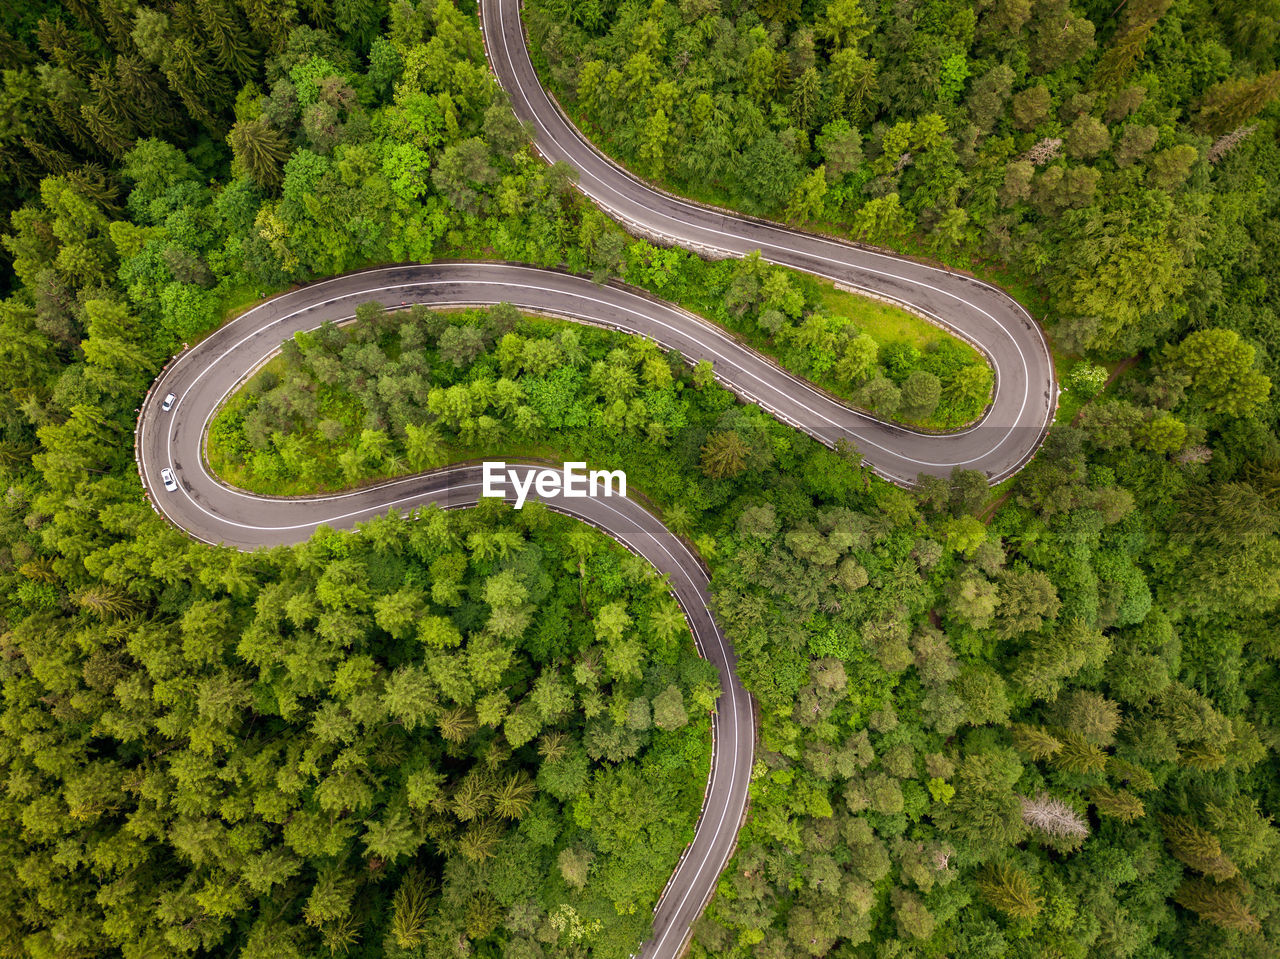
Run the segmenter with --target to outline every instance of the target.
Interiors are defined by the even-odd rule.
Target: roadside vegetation
[[[688,252],[636,242],[626,246],[623,278],[710,318],[759,351],[775,358],[783,367],[848,402],[886,419],[929,429],[946,429],[966,425],[979,417],[990,400],[993,372],[978,351],[923,319],[900,308],[836,288],[827,281],[766,263],[757,256],[709,263]]]
[[[700,371],[626,338],[496,313],[381,315],[296,345],[220,427],[227,468],[250,483],[341,485],[414,454],[409,426],[439,432],[438,460],[510,448],[523,407],[539,415],[543,455],[621,468],[711,565],[716,610],[760,708],[750,819],[691,948],[696,959],[838,959],[1270,957],[1280,948],[1280,725],[1280,446],[1275,398],[1279,195],[1274,4],[997,2],[527,5],[555,86],[623,158],[679,187],[697,162],[723,200],[1006,271],[1044,301],[1078,425],[1062,420],[986,524],[987,484],[968,472],[901,490],[734,398]],[[222,305],[372,262],[483,255],[624,278],[773,346],[819,383],[864,333],[878,341],[875,371],[896,388],[953,348],[915,343],[917,368],[890,366],[896,342],[794,276],[635,244],[572,193],[570,172],[540,165],[485,69],[473,7],[446,2],[277,6],[221,0],[161,5],[26,2],[0,8],[9,122],[0,131],[6,260],[0,339],[0,953],[24,959],[135,956],[583,959],[629,955],[694,821],[706,772],[709,676],[661,582],[597,533],[529,506],[375,521],[361,534],[322,533],[304,546],[245,555],[192,543],[151,511],[130,448],[136,407],[168,355],[218,322]],[[611,126],[579,92],[590,62],[622,77]],[[669,95],[668,142],[658,155],[630,143]],[[372,362],[362,379],[324,380],[349,349]],[[1132,356],[1133,366],[1100,396],[1106,368]]]

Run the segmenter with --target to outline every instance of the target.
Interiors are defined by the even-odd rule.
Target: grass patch
[[[907,310],[848,291],[839,289],[831,281],[817,280],[820,302],[824,310],[834,316],[847,318],[862,331],[870,335],[883,346],[898,341],[905,341],[923,352],[939,349],[945,344],[966,356],[970,363],[986,363],[985,358],[969,344]]]

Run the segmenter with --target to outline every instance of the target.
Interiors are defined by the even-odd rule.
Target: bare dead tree
[[[1047,834],[1067,838],[1085,838],[1089,833],[1089,827],[1083,816],[1077,812],[1067,803],[1042,792],[1035,799],[1019,796],[1022,806],[1022,819],[1029,826]]]
[[[1060,155],[1064,139],[1057,137],[1047,137],[1035,144],[1020,158],[1030,162],[1036,166],[1040,166],[1051,161]]]
[[[1256,123],[1239,127],[1217,138],[1208,151],[1206,157],[1210,165],[1215,165],[1227,154],[1233,150],[1242,142],[1253,134],[1257,128]]]

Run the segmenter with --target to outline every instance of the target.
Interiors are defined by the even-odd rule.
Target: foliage
[[[1135,356],[1118,381],[1060,426],[990,510],[984,476],[923,477],[912,493],[879,482],[847,446],[832,451],[730,398],[713,374],[627,338],[497,311],[440,316],[363,310],[355,326],[305,336],[218,420],[212,443],[243,482],[310,490],[512,449],[621,467],[711,565],[716,612],[760,710],[750,818],[691,948],[693,956],[1269,956],[1278,938],[1275,614],[1280,610],[1280,445],[1275,438],[1276,304],[1275,4],[996,2],[543,3],[524,8],[550,81],[605,146],[667,183],[755,211],[794,217],[1007,277],[1049,316],[1055,347],[1082,360],[1081,392],[1099,388],[1098,364]],[[13,956],[170,955],[630,955],[698,811],[714,686],[661,582],[589,531],[530,508],[377,520],[359,535],[323,533],[301,548],[242,555],[193,544],[158,520],[144,500],[128,445],[138,399],[175,347],[269,289],[374,262],[485,254],[623,279],[701,311],[828,388],[918,410],[938,392],[937,426],[962,423],[985,403],[992,374],[963,351],[887,332],[872,310],[833,307],[830,288],[753,260],[715,263],[630,240],[573,194],[569,171],[541,166],[485,69],[473,9],[438,3],[284,5],[206,0],[182,5],[10,5],[0,12],[9,121],[1,133],[12,270],[0,308],[0,722],[5,727],[0,950]]]

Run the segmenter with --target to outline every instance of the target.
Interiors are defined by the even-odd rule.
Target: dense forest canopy
[[[873,242],[908,246],[961,265],[1002,266],[1046,295],[1055,340],[1063,350],[1119,358],[1206,326],[1231,329],[1266,347],[1263,366],[1274,378],[1278,353],[1274,239],[1280,177],[1272,105],[1280,91],[1280,5],[1273,0],[1244,3],[1175,0],[1075,3],[1064,0],[886,0],[784,0],[762,3],[704,0],[609,3],[532,0],[526,15],[547,79],[591,134],[642,173],[667,181],[681,191],[758,213],[808,222]]]
[[[1276,4],[1194,0],[575,3],[537,1],[526,11],[548,81],[593,137],[642,173],[698,196],[939,258],[1001,278],[1046,320],[1066,376],[1061,420],[1030,467],[995,493],[974,473],[902,490],[731,396],[701,367],[624,337],[496,310],[462,316],[365,308],[356,326],[305,336],[223,414],[212,447],[237,483],[298,493],[516,447],[621,467],[711,566],[717,612],[760,708],[751,815],[692,946],[694,956],[767,959],[811,957],[1271,957],[1280,954],[1280,727],[1280,448],[1276,436],[1279,179]],[[830,388],[900,405],[917,371],[936,377],[937,402],[984,402],[989,382],[863,334],[802,278],[748,263],[713,263],[630,239],[572,191],[572,171],[540,162],[485,67],[474,4],[425,1],[78,0],[9,4],[0,13],[5,118],[0,129],[7,263],[0,331],[0,955],[36,959],[165,956],[626,957],[645,934],[650,906],[693,826],[705,776],[713,674],[693,653],[680,612],[645,566],[582,527],[531,508],[379,519],[360,534],[323,533],[302,547],[245,555],[194,544],[151,512],[130,455],[135,408],[167,356],[261,294],[374,262],[488,255],[623,279],[708,314]]]

